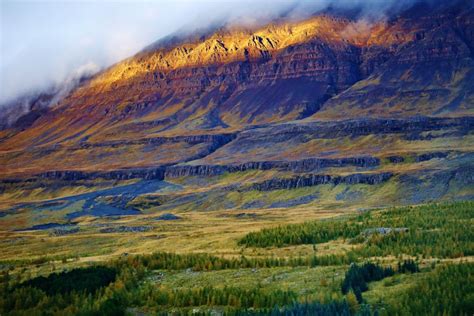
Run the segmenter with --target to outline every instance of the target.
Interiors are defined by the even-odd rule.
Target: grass
[[[393,276],[380,281],[370,283],[368,292],[364,292],[364,297],[368,303],[374,306],[384,306],[388,301],[414,287],[418,282],[422,282],[426,278],[429,273],[430,272],[426,270],[421,273],[411,274],[397,274]]]
[[[253,269],[235,269],[205,272],[181,271],[162,271],[158,270],[153,273],[146,282],[155,283],[156,275],[163,275],[162,280],[158,281],[160,286],[175,289],[186,289],[196,287],[213,287],[222,288],[230,284],[234,287],[249,289],[256,287],[260,287],[265,290],[269,290],[276,288],[283,290],[290,290],[297,293],[300,301],[309,300],[323,302],[333,299],[339,299],[343,297],[340,291],[340,284],[344,276],[347,266],[311,267],[298,267],[294,268],[286,267],[265,268]]]
[[[121,297],[134,312],[141,313],[155,313],[160,311],[189,312],[195,307],[204,312],[223,311],[231,307],[209,305],[195,306],[186,299],[181,300],[178,295],[195,295],[194,302],[198,302],[199,293],[211,292],[218,296],[227,291],[236,291],[241,299],[247,293],[257,293],[263,297],[276,295],[276,289],[295,295],[296,302],[317,302],[324,303],[350,301],[350,294],[343,295],[340,287],[349,267],[345,261],[337,265],[309,267],[304,265],[257,268],[227,268],[209,271],[183,266],[161,270],[145,264],[151,260],[140,254],[141,261],[134,261],[135,256],[122,256],[123,252],[141,254],[162,251],[174,252],[178,249],[181,254],[206,253],[230,259],[244,255],[250,258],[270,258],[309,257],[315,255],[355,253],[360,256],[352,259],[362,263],[367,261],[378,262],[382,265],[395,267],[400,260],[396,253],[380,253],[375,258],[371,252],[363,251],[370,243],[356,243],[350,238],[336,238],[314,245],[292,245],[276,248],[240,248],[235,241],[250,232],[257,232],[263,228],[274,227],[277,222],[293,223],[297,227],[307,220],[318,220],[316,227],[324,227],[336,223],[358,225],[362,228],[374,226],[393,227],[405,226],[430,231],[441,231],[445,233],[442,237],[453,238],[453,227],[457,228],[467,242],[459,244],[467,250],[472,245],[469,226],[472,222],[473,201],[447,204],[437,204],[372,211],[363,213],[343,212],[335,219],[335,212],[296,207],[290,214],[286,209],[257,210],[258,219],[239,219],[233,215],[242,212],[238,210],[223,212],[175,212],[183,220],[164,222],[150,222],[151,215],[145,215],[115,219],[90,219],[82,223],[84,231],[76,235],[53,238],[45,232],[16,234],[29,239],[2,247],[2,267],[11,267],[10,275],[18,282],[76,267],[86,267],[98,262],[116,267],[120,272],[119,280],[97,295],[104,298],[96,300],[101,304],[114,297]],[[474,260],[468,252],[461,253],[461,259],[443,258],[445,254],[434,251],[429,258],[417,258],[423,271],[412,274],[397,274],[377,282],[369,283],[369,290],[362,294],[366,303],[380,311],[393,311],[394,306],[399,306],[406,292],[411,293],[430,280],[431,284],[436,284],[437,280],[444,280],[445,276],[437,276],[437,271],[448,264],[460,264],[459,260]],[[154,231],[145,233],[99,234],[92,224],[141,225],[153,223]],[[407,243],[420,254],[432,244],[418,244],[417,240],[408,238]],[[111,260],[120,256],[121,265],[115,265]],[[85,297],[84,306],[95,306]],[[179,302],[181,307],[170,306],[168,302]],[[451,248],[456,248],[440,238],[442,244]],[[360,306],[355,304],[352,309],[357,310]],[[46,250],[52,255],[44,257]],[[41,260],[28,261],[35,257]],[[18,292],[14,295],[26,295]]]
[[[236,246],[236,240],[247,233],[266,227],[285,222],[302,222],[308,219],[320,219],[339,215],[339,212],[327,211],[323,208],[319,209],[298,208],[289,213],[285,209],[255,210],[249,211],[258,214],[258,219],[240,219],[235,216],[245,211],[240,210],[207,212],[172,212],[184,219],[176,221],[157,221],[153,219],[164,211],[143,215],[122,217],[118,219],[104,218],[82,218],[79,223],[80,232],[72,235],[57,237],[51,236],[45,231],[23,232],[2,232],[0,238],[0,245],[2,249],[0,253],[0,260],[39,258],[49,253],[73,257],[90,257],[101,256],[112,257],[120,255],[125,252],[130,253],[148,253],[156,251],[201,252],[209,252],[231,256],[240,255],[241,249]],[[141,233],[117,233],[105,234],[99,233],[100,225],[150,225],[154,227],[152,231]],[[252,250],[243,252],[251,254]]]

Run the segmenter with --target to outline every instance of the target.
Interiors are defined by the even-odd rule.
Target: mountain
[[[263,191],[332,185],[338,188],[334,193],[312,192],[334,201],[360,202],[371,194],[374,205],[388,205],[402,201],[410,203],[447,198],[472,198],[473,168],[472,163],[474,112],[474,9],[468,2],[462,1],[449,5],[430,5],[421,3],[382,20],[372,21],[342,12],[328,10],[303,20],[293,20],[282,17],[266,25],[255,27],[226,25],[205,33],[179,37],[150,46],[135,55],[83,81],[52,107],[41,107],[0,131],[0,172],[5,192],[16,191],[11,182],[28,181],[26,197],[46,179],[55,181],[152,179],[177,181],[183,186],[179,197],[172,195],[158,203],[164,207],[207,207],[203,201],[222,201],[230,192]],[[244,202],[215,203],[211,208],[262,207],[308,204],[302,196],[293,196],[296,202],[286,203],[259,198]],[[371,187],[354,193],[343,192],[360,184]],[[236,174],[232,180],[218,178],[230,174]],[[205,193],[197,182],[210,188]],[[247,178],[248,171],[257,172]],[[369,193],[375,188],[382,191]]]

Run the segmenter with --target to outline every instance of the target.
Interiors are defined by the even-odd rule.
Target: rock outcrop
[[[439,159],[446,158],[448,155],[448,153],[444,152],[434,152],[432,153],[428,153],[419,155],[416,157],[416,161],[419,162],[425,161],[437,158]]]
[[[474,128],[474,117],[448,118],[439,118],[418,116],[418,117],[403,119],[360,119],[330,122],[318,122],[291,124],[283,124],[260,129],[253,131],[247,131],[240,133],[237,141],[242,140],[251,140],[264,138],[274,142],[282,141],[297,136],[309,138],[337,138],[349,136],[354,137],[375,134],[398,134],[410,140],[423,139],[422,133],[426,131],[436,131],[445,129],[447,130],[452,129],[451,134],[460,136],[470,133]],[[438,136],[433,134],[432,139]],[[441,134],[438,137],[446,136]]]
[[[342,184],[346,184],[350,185],[355,184],[363,184],[374,185],[382,183],[389,180],[393,175],[392,173],[386,172],[385,173],[371,174],[353,174],[345,176],[337,176],[313,174],[304,175],[291,178],[277,178],[253,184],[248,187],[250,190],[267,191],[287,189],[294,189],[303,187],[307,187],[326,184],[331,184],[335,185]]]
[[[230,134],[221,134],[199,135],[178,136],[170,137],[158,137],[127,140],[109,141],[97,143],[95,142],[81,142],[78,147],[69,149],[85,149],[103,147],[117,147],[131,145],[152,145],[157,146],[165,144],[180,143],[185,143],[190,145],[194,145],[204,143],[208,143],[212,144],[211,148],[217,148],[235,139],[236,135],[234,132]]]
[[[37,178],[42,179],[48,179],[69,181],[86,180],[91,180],[100,178],[110,180],[125,180],[134,179],[138,178],[146,180],[164,180],[165,167],[157,167],[159,168],[141,169],[120,170],[116,170],[105,172],[88,172],[67,170],[63,171],[51,171],[43,173],[36,175]]]
[[[165,178],[173,178],[189,176],[213,176],[220,175],[226,172],[237,172],[249,170],[268,170],[275,169],[284,171],[301,172],[308,172],[331,167],[343,167],[347,166],[366,167],[374,167],[380,165],[380,160],[375,157],[351,157],[347,158],[333,159],[316,158],[293,161],[275,161],[249,162],[241,164],[231,165],[179,165],[167,167],[165,173]]]

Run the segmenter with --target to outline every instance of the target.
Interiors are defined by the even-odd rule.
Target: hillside
[[[53,108],[37,107],[11,127],[3,130],[0,145],[1,176],[5,202],[15,204],[17,199],[28,201],[61,196],[62,192],[92,190],[102,182],[118,181],[165,180],[179,186],[161,198],[155,209],[225,209],[326,204],[350,204],[365,207],[415,203],[454,198],[472,199],[473,115],[474,54],[474,10],[464,2],[445,7],[419,4],[388,19],[370,23],[335,13],[322,13],[300,21],[276,20],[270,24],[252,29],[236,25],[223,27],[204,36],[188,36],[167,45],[156,44],[84,81]],[[108,205],[113,214],[147,211],[146,206],[154,185],[131,195],[118,205]],[[260,192],[289,188],[289,201],[279,201]],[[329,185],[336,185],[332,192],[318,192]],[[47,94],[38,100],[49,100]],[[69,209],[67,202],[61,209]]]
[[[173,35],[152,44],[133,56],[94,75],[74,78],[74,85],[65,82],[33,96],[18,97],[0,116],[0,315],[365,315],[472,315],[474,311],[474,232],[474,8],[469,1],[417,1],[410,7],[380,16],[361,15],[361,11],[327,9],[303,18],[280,17],[262,25],[225,24],[207,30]]]
[[[103,156],[114,150],[106,144],[163,137],[230,133],[265,124],[286,122],[299,119],[314,120],[350,119],[367,117],[378,118],[402,118],[417,115],[450,117],[472,115],[473,49],[473,11],[465,3],[447,9],[424,6],[403,12],[389,20],[371,23],[327,14],[317,15],[306,20],[293,22],[278,21],[253,30],[235,26],[224,27],[203,39],[186,41],[172,47],[142,52],[100,73],[79,87],[46,114],[20,119],[23,123],[1,132],[0,148],[8,173],[22,172],[8,163],[12,154],[25,165],[29,158],[25,157],[27,150],[40,151],[34,156],[49,161],[59,169],[71,169],[69,165],[61,166],[53,156],[61,153],[50,148],[59,146],[73,155],[75,148],[100,145]],[[144,157],[133,160],[135,165],[149,165],[176,163],[177,159],[159,159],[148,162],[143,148],[138,148]],[[103,169],[94,157],[100,153],[84,153],[89,166],[75,165],[79,169]],[[129,159],[118,159],[113,168],[132,167]],[[190,161],[194,153],[184,152],[179,156]],[[31,172],[49,171],[52,166],[45,166]]]

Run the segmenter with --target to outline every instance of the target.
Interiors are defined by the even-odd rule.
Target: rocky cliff
[[[366,184],[371,185],[380,184],[390,179],[394,175],[391,173],[381,173],[379,174],[353,174],[345,176],[336,176],[315,174],[311,174],[289,178],[277,178],[258,183],[253,184],[249,186],[249,189],[263,191],[292,189],[328,184],[338,185],[339,184]]]
[[[348,157],[350,158],[326,159],[316,158],[292,161],[272,161],[248,162],[240,164],[226,165],[179,165],[166,167],[165,178],[172,178],[194,176],[214,176],[223,174],[227,172],[240,172],[250,170],[270,170],[275,169],[283,171],[300,172],[308,172],[331,167],[343,167],[347,166],[370,167],[379,166],[380,160],[375,157]]]

